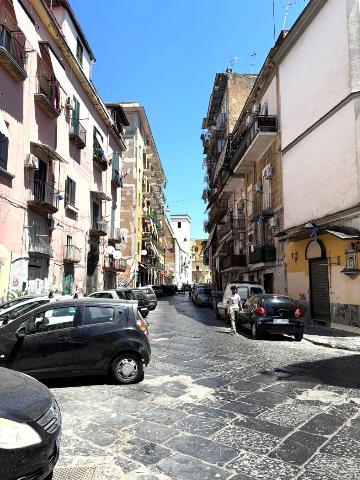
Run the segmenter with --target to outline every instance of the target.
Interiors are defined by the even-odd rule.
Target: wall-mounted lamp
[[[298,261],[298,252],[295,252],[291,253],[291,256],[295,263],[296,262]]]

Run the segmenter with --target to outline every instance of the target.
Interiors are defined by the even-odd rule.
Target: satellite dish
[[[109,245],[106,249],[106,253],[109,255],[113,255],[115,251],[115,248],[113,246]]]
[[[115,250],[113,254],[113,258],[116,260],[120,259],[122,256],[122,252],[119,250]]]
[[[148,252],[147,253],[147,249],[146,251],[145,249],[141,251],[141,255],[146,256]]]

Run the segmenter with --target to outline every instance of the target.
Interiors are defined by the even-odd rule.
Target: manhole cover
[[[74,467],[70,468],[59,468],[55,469],[54,473],[53,480],[95,480],[95,475],[96,467]]]

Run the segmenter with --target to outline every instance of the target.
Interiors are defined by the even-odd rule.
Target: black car
[[[61,418],[60,411],[55,399],[48,388],[36,380],[26,375],[4,368],[0,368],[0,383],[1,387],[0,404],[0,480],[50,480],[59,455],[59,441],[61,429]]]
[[[155,293],[151,287],[150,286],[146,286],[144,287],[140,287],[140,289],[144,294],[149,301],[149,306],[150,310],[154,310],[157,306],[157,297]]]
[[[27,373],[38,378],[85,375],[96,375],[111,374],[115,381],[122,383],[131,383],[141,381],[144,375],[144,365],[148,365],[151,353],[147,325],[138,311],[137,301],[126,301],[85,298],[52,302],[36,309],[0,328],[0,365]]]
[[[119,299],[128,300],[138,300],[139,310],[142,316],[145,317],[148,315],[150,308],[148,299],[141,293],[134,293],[134,291],[139,289],[125,288],[119,288],[114,290],[106,290],[94,292],[89,294],[89,298],[105,298],[117,300]]]
[[[296,341],[302,341],[304,329],[303,313],[294,300],[289,297],[281,295],[263,294],[261,295],[255,295],[246,300],[243,306],[243,311],[239,313],[239,323],[251,329],[251,334],[254,339],[259,338],[263,333],[279,334],[289,334],[294,336]]]
[[[143,317],[146,318],[150,310],[150,301],[146,294],[139,288],[135,288],[131,290],[133,295],[133,298],[138,301],[139,309]]]

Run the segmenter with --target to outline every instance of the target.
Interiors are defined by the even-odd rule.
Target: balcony
[[[243,216],[244,217],[234,218],[233,217],[232,224],[232,229],[234,233],[237,233],[245,231],[246,224],[245,223],[245,217]]]
[[[94,219],[93,217],[91,227],[89,231],[90,235],[95,236],[105,236],[107,235],[108,227],[108,222],[104,219],[100,218],[98,219]]]
[[[231,225],[227,223],[228,224],[223,225],[219,225],[217,228],[217,237],[219,241],[228,234],[231,230]]]
[[[246,255],[241,254],[239,255],[232,254],[227,256],[223,258],[222,263],[221,269],[223,270],[231,268],[245,268],[246,266]]]
[[[73,245],[65,245],[64,248],[64,263],[79,263],[81,260],[81,250],[77,247]]]
[[[29,256],[37,258],[49,258],[53,256],[52,248],[51,248],[49,236],[45,235],[30,235],[29,239],[29,243],[28,252]]]
[[[225,113],[219,113],[216,117],[216,129],[219,130],[225,129],[227,125],[227,114]]]
[[[86,144],[86,131],[80,121],[73,118],[71,121],[69,134],[70,140],[72,140],[79,149],[81,149],[85,148]],[[106,169],[107,167],[107,161],[106,163]]]
[[[42,110],[51,118],[56,118],[60,115],[61,111],[60,104],[60,98],[57,85],[53,82],[51,82],[44,77],[38,77],[37,93],[34,94],[35,101]]]
[[[35,210],[42,214],[54,213],[58,211],[58,191],[54,187],[54,186],[40,180],[34,180],[30,182],[30,187],[28,190],[28,198],[27,203]]]
[[[124,258],[119,259],[115,259],[111,256],[104,258],[104,269],[108,270],[115,271],[125,272],[127,267],[127,262]]]
[[[121,231],[120,228],[117,228],[112,225],[111,224],[108,228],[107,234],[108,236],[108,242],[115,243],[121,243],[122,239]]]
[[[4,25],[0,25],[0,63],[9,74],[17,81],[23,81],[27,78],[27,74],[25,70],[25,60],[26,56],[25,49],[16,38],[14,34],[16,32],[10,32]]]
[[[260,246],[255,246],[253,251],[249,253],[249,264],[264,263],[271,262],[275,262],[276,258],[276,250],[275,246],[271,245],[264,245]]]
[[[217,222],[221,220],[226,213],[228,209],[228,200],[226,199],[219,199],[213,204],[209,217],[209,223],[212,225]]]
[[[154,169],[152,165],[144,165],[144,169],[143,171],[144,175],[148,178],[150,178],[152,177],[154,173]]]
[[[247,174],[251,171],[253,165],[268,149],[277,135],[278,127],[277,116],[255,116],[251,123],[242,137],[235,137],[233,141],[233,153],[230,164],[230,168],[234,173]]]
[[[271,216],[273,213],[273,198],[271,193],[256,192],[254,200],[254,206],[253,215],[254,217],[259,215],[266,216],[266,215]]]
[[[113,184],[117,187],[122,187],[122,179],[120,175],[120,173],[118,169],[113,169],[112,172],[112,178],[111,180]]]

